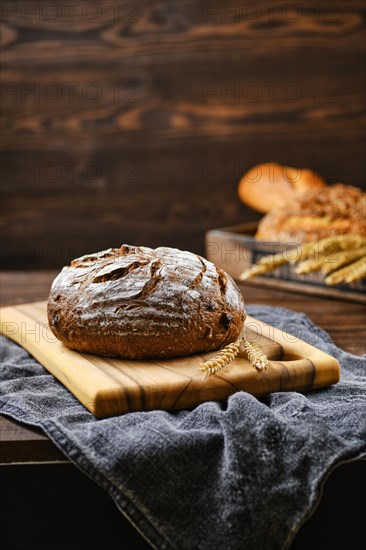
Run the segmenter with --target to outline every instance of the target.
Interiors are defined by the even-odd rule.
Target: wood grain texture
[[[40,429],[27,426],[9,418],[0,417],[0,465],[15,463],[52,463],[69,462],[64,455]]]
[[[215,352],[167,360],[153,360],[145,361],[110,358],[76,352],[65,347],[53,336],[48,326],[45,301],[6,308],[0,310],[0,331],[29,351],[37,360],[77,397],[80,402],[99,419],[128,412],[159,409],[172,410],[191,408],[205,401],[223,401],[236,391],[246,391],[259,397],[275,391],[310,390],[327,386],[339,382],[340,368],[337,360],[296,338],[248,316],[245,323],[245,339],[257,342],[270,361],[267,371],[258,372],[242,353],[229,365],[204,381],[199,368],[202,362],[216,356]]]
[[[284,307],[296,311],[301,311],[308,315],[313,322],[319,325],[329,333],[339,347],[360,356],[366,352],[366,314],[364,304],[348,303],[334,299],[325,299],[324,297],[304,295],[300,293],[291,293],[283,290],[275,289],[257,288],[244,283],[239,283],[239,287],[243,293],[246,305],[255,304]],[[46,300],[53,280],[58,275],[58,270],[44,270],[40,271],[0,271],[0,305],[8,306],[30,302]]]
[[[318,325],[329,333],[337,345],[348,351],[360,356],[366,352],[366,313],[363,305],[351,303],[346,304],[342,301],[318,298],[271,289],[249,287],[242,283],[240,287],[246,299],[246,304],[260,304],[285,307],[297,311],[303,311]],[[9,462],[56,461],[60,460],[59,451],[49,439],[45,445],[45,437],[40,431],[16,423],[7,417],[0,417],[0,433],[2,440],[0,447],[0,463]],[[58,271],[13,271],[0,272],[0,302],[2,306],[7,306],[46,299],[48,294],[51,283]]]
[[[173,0],[150,2],[109,1],[77,2],[71,12],[64,2],[56,13],[47,0],[36,1],[37,11],[33,13],[29,1],[2,2],[2,52],[1,89],[3,133],[2,148],[3,227],[7,231],[2,243],[3,265],[9,268],[57,267],[78,255],[125,243],[176,246],[203,253],[205,230],[259,217],[239,202],[235,189],[241,176],[250,166],[267,161],[315,169],[329,182],[342,182],[365,186],[364,141],[364,3],[360,1],[345,2],[265,2],[250,3]]]

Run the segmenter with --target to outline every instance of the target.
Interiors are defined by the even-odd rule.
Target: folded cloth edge
[[[169,550],[176,547],[152,524],[147,516],[136,507],[136,502],[129,501],[124,494],[125,502],[121,504],[119,492],[108,479],[103,477],[85,457],[80,462],[80,457],[73,456],[72,449],[68,449],[70,443],[65,440],[67,444],[60,444],[60,439],[64,439],[65,436],[60,428],[52,419],[35,421],[31,422],[26,417],[26,413],[8,402],[0,405],[0,410],[3,414],[29,425],[41,428],[62,452],[85,474],[104,488],[111,496],[119,509],[149,543],[152,547],[164,550]],[[284,548],[289,548],[296,534],[301,527],[315,512],[321,499],[325,482],[334,470],[342,464],[366,457],[366,450],[360,451],[350,458],[342,457],[348,453],[346,449],[338,455],[334,457],[325,465],[322,473],[316,481],[312,489],[311,504],[307,511],[298,517],[284,543]],[[282,311],[286,317],[290,313],[310,329],[315,330],[325,343],[334,347],[334,351],[341,355],[345,354],[351,356],[336,346],[328,333],[313,323],[305,314],[301,314],[285,308],[271,308],[267,306],[250,306],[248,309],[253,316],[257,316],[269,324],[273,324],[273,320],[267,320],[266,316],[275,310],[279,315]],[[139,528],[143,523],[143,530]],[[357,355],[352,357],[360,359]],[[329,349],[324,350],[329,353]],[[84,461],[88,463],[87,467]]]

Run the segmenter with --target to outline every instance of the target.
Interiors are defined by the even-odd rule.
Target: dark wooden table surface
[[[331,336],[337,345],[350,352],[361,355],[366,352],[366,309],[364,305],[354,303],[310,297],[298,294],[241,285],[242,290],[247,304],[261,304],[285,307],[306,313],[315,323],[325,329]],[[51,441],[40,431],[29,427],[4,417],[0,417],[0,463],[57,462],[67,460]],[[56,275],[57,271],[8,271],[0,273],[0,298],[2,306],[10,305],[46,299],[52,281]]]
[[[111,550],[118,550],[124,540],[124,547],[136,550],[149,550],[150,546],[127,520],[122,517],[109,495],[100,487],[76,468],[40,430],[34,429],[5,417],[0,417],[0,481],[6,505],[1,513],[5,529],[1,536],[9,548],[25,548],[32,550],[43,548],[46,540],[49,547],[60,550],[66,547],[75,550],[82,548],[97,550],[102,547]],[[328,548],[340,550],[347,546],[356,550],[361,550],[365,535],[363,511],[364,494],[360,480],[365,474],[365,460],[361,460],[339,466],[328,479],[322,491],[321,501],[315,513],[302,527],[291,545],[291,550],[300,550]],[[359,304],[317,298],[241,285],[247,304],[262,304],[280,306],[304,312],[316,323],[328,331],[338,345],[355,354],[363,354],[366,348],[366,316],[365,307]],[[57,272],[53,271],[0,272],[0,297],[2,306],[46,299],[51,283]],[[34,509],[42,520],[42,529],[37,528],[38,522],[30,511]],[[61,516],[68,528],[60,532],[58,520]],[[58,530],[58,541],[53,535]]]

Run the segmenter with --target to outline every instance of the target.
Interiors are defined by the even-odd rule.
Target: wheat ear
[[[359,248],[365,245],[366,239],[363,235],[357,234],[350,234],[348,235],[338,235],[326,238],[306,244],[306,253],[307,257],[308,257],[315,253],[320,254],[325,253],[326,255],[342,250],[348,250],[352,249]],[[305,258],[305,255],[302,257]]]
[[[328,257],[330,255],[321,254],[316,258],[309,258],[301,262],[295,270],[295,273],[300,274],[307,274],[320,270],[322,266]]]
[[[239,280],[244,281],[253,277],[267,273],[271,271],[280,265],[279,263],[277,266],[271,265],[255,265],[250,268],[246,270],[240,275]]]
[[[241,338],[238,338],[234,343],[229,344],[219,351],[216,356],[202,364],[199,368],[204,375],[203,379],[207,379],[211,374],[213,374],[224,367],[231,362],[236,358],[239,352],[240,348]]]
[[[357,281],[361,279],[366,276],[366,254],[363,257],[352,263],[334,272],[325,279],[326,284],[330,285],[334,285],[339,284],[344,282],[349,283]]]
[[[330,238],[319,241],[318,245],[314,243],[314,249],[311,253],[307,252],[308,259],[302,261],[296,269],[295,272],[299,274],[307,274],[312,272],[321,270],[323,274],[328,274],[346,265],[359,258],[365,254],[365,241],[360,235],[339,236],[336,238]],[[358,247],[354,248],[358,243]],[[319,249],[316,251],[315,247]]]
[[[297,273],[304,274],[321,269],[327,258],[337,252],[344,251],[349,254],[355,249],[359,249],[365,246],[366,240],[363,235],[355,234],[349,235],[341,235],[329,237],[316,242],[306,243],[298,247],[288,250],[285,255],[283,252],[260,258],[256,264],[242,273],[239,278],[242,281],[270,272],[276,268],[288,263],[295,264],[302,261],[296,270]],[[337,283],[327,283],[331,285]]]
[[[345,266],[365,255],[366,251],[365,246],[361,248],[354,249],[352,250],[340,251],[334,255],[332,257],[330,262],[325,262],[321,269],[323,274],[328,274],[337,270],[344,266]]]
[[[246,280],[250,278],[270,272],[283,265],[289,263],[294,263],[303,257],[306,257],[307,250],[311,247],[311,244],[304,244],[306,245],[299,246],[289,250],[285,253],[281,252],[274,255],[265,256],[259,259],[256,264],[241,274],[239,278],[242,281]]]
[[[218,352],[216,356],[202,364],[199,368],[204,375],[203,380],[207,379],[208,377],[224,367],[235,359],[239,353],[241,344],[243,344],[247,357],[251,364],[258,370],[266,370],[268,366],[268,358],[256,343],[247,341],[243,337],[239,337],[235,342],[228,345]]]
[[[268,366],[268,359],[267,357],[256,342],[244,341],[243,345],[248,359],[254,367],[258,370],[267,370]]]
[[[242,273],[239,278],[242,281],[246,280],[250,278],[270,272],[278,267],[291,261],[282,253],[280,253],[275,255],[262,257],[258,262],[258,263]]]

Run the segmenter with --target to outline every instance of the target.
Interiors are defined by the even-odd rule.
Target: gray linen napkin
[[[289,392],[276,392],[261,400],[241,391],[233,395],[225,403],[207,402],[190,411],[186,410],[172,413],[161,411],[134,413],[98,420],[90,413],[57,381],[23,349],[2,337],[0,364],[0,413],[41,428],[72,461],[112,496],[119,510],[123,512],[156,549],[189,549],[239,550],[288,548],[296,532],[318,505],[322,483],[333,468],[343,462],[366,456],[366,360],[343,351],[334,345],[327,333],[312,323],[305,315],[280,308],[253,306],[246,309],[251,315],[293,334],[337,358],[341,364],[342,372],[341,383],[329,388],[305,393]]]

